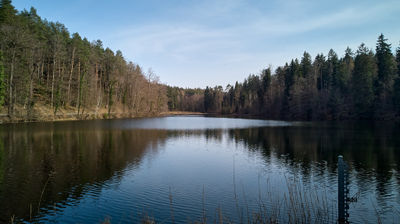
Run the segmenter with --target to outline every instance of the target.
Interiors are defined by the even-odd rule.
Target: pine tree
[[[391,51],[391,45],[387,43],[387,40],[382,33],[378,39],[376,49],[376,56],[378,72],[378,75],[376,83],[376,93],[378,101],[380,102],[379,105],[385,104],[389,94],[391,94],[396,71],[396,67],[394,58]]]
[[[13,20],[17,12],[17,11],[11,3],[11,0],[1,0],[0,3],[0,24],[9,23],[7,24],[12,23]]]
[[[271,82],[271,69],[269,66],[268,68],[263,70],[261,74],[261,76],[263,92],[265,92],[270,88]]]
[[[400,45],[396,50],[396,55],[397,71],[397,77],[400,77]]]
[[[308,52],[304,52],[301,61],[301,65],[302,73],[303,77],[307,77],[311,75],[312,69],[312,61],[311,56]]]
[[[373,53],[362,43],[359,47],[357,51],[352,79],[353,96],[354,104],[354,111],[358,118],[362,118],[363,119],[368,118],[372,118],[372,107],[374,99],[373,82],[374,78],[376,75],[376,65]]]
[[[343,102],[342,101],[342,97],[340,85],[340,80],[338,79],[338,75],[340,66],[339,65],[339,61],[338,57],[336,53],[333,49],[331,49],[328,54],[327,66],[328,82],[328,88],[327,97],[329,97],[328,101],[328,115],[336,119],[340,113],[339,108]]]
[[[397,76],[395,80],[394,87],[394,105],[397,111],[397,113],[400,113],[400,47],[398,47],[396,51],[396,55],[397,71]]]
[[[338,57],[336,53],[333,49],[330,49],[329,54],[328,52],[327,69],[328,79],[327,83],[328,87],[332,87],[336,88],[338,86],[338,82],[337,77],[339,61]]]
[[[346,95],[349,89],[349,83],[354,67],[354,61],[353,54],[352,50],[348,47],[345,51],[345,55],[340,61],[339,70],[337,74],[336,79],[337,84],[341,90],[342,93]]]
[[[318,54],[315,58],[314,63],[314,67],[317,79],[317,86],[320,91],[325,88],[326,88],[325,78],[326,76],[326,66],[325,61],[326,63],[325,56],[322,54]]]

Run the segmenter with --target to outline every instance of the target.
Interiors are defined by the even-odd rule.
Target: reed
[[[235,223],[246,224],[264,224],[287,223],[335,223],[337,219],[337,198],[329,198],[326,188],[321,186],[305,184],[301,179],[294,177],[284,177],[285,189],[275,189],[276,185],[271,183],[270,179],[266,178],[266,184],[261,185],[261,177],[259,177],[258,190],[257,206],[250,206],[248,201],[246,192],[243,186],[239,195],[234,177],[233,179],[234,191],[232,196],[235,202],[235,210],[234,217],[230,217],[224,213],[223,207],[219,206],[213,211],[207,211],[205,204],[206,192],[203,185],[201,203],[200,207],[202,216],[196,220],[187,221],[187,223],[196,223],[203,224],[207,223],[224,224]],[[168,194],[170,210],[170,217],[160,221],[152,214],[150,215],[144,211],[138,216],[141,223],[147,224],[164,223],[179,223],[183,222],[175,215],[173,194],[170,188]],[[398,207],[393,207],[394,221],[400,216],[400,202]],[[378,224],[382,222],[379,211],[374,206]],[[107,217],[100,223],[105,224],[111,224],[111,218]],[[17,219],[14,216],[10,218],[10,223],[15,223]],[[215,217],[210,216],[213,212]],[[45,188],[49,180],[44,185]],[[29,209],[32,210],[32,204]],[[43,190],[41,196],[42,199]]]
[[[244,188],[242,188],[242,195],[237,195],[236,191],[233,196],[235,200],[236,206],[237,219],[225,215],[221,206],[216,207],[213,219],[207,216],[205,206],[205,191],[203,186],[201,207],[202,211],[202,217],[197,220],[186,222],[202,224],[208,223],[223,224],[235,223],[246,224],[264,224],[287,223],[335,223],[337,214],[336,207],[336,201],[332,201],[328,199],[327,192],[316,187],[309,189],[305,189],[304,184],[299,180],[295,178],[286,178],[286,184],[287,188],[285,192],[279,195],[272,187],[267,188],[265,192],[259,186],[258,206],[258,210],[251,210],[247,200]],[[158,223],[153,216],[144,215],[141,223]],[[176,223],[176,218],[171,211],[171,216],[168,223]],[[170,206],[172,207],[172,203],[173,197],[171,192],[169,192]],[[243,202],[240,206],[239,199],[242,199]],[[165,223],[165,220],[159,223]]]

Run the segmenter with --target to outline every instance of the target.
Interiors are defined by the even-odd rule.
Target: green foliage
[[[313,61],[308,53],[304,52],[300,64],[296,58],[282,67],[278,67],[272,76],[270,69],[262,70],[259,76],[251,75],[241,83],[236,82],[234,86],[228,85],[225,91],[219,91],[217,87],[213,88],[207,87],[204,92],[204,106],[206,112],[232,114],[245,114],[258,115],[275,119],[292,119],[303,120],[318,119],[322,120],[331,119],[394,119],[400,115],[400,47],[396,53],[396,60],[390,50],[390,46],[382,34],[378,39],[376,55],[363,44],[359,47],[355,56],[350,48],[345,49],[345,56],[341,58],[331,49],[326,57],[322,54],[318,54]],[[397,61],[397,69],[394,65]],[[377,104],[386,106],[376,106]],[[221,94],[223,95],[221,103]]]
[[[263,70],[261,74],[262,86],[263,93],[267,92],[267,91],[270,87],[272,78],[271,75],[271,69],[270,67],[268,68]]]
[[[5,23],[11,23],[14,18],[17,11],[11,3],[11,0],[1,0],[0,3],[0,24]]]
[[[204,96],[204,90],[199,88],[193,89],[188,88],[172,87],[168,86],[166,87],[167,91],[168,105],[168,109],[171,111],[179,111],[204,112],[204,104],[203,100]]]
[[[361,44],[357,51],[357,54],[355,58],[355,62],[353,76],[352,78],[353,96],[355,112],[360,118],[372,118],[372,105],[374,100],[374,96],[373,81],[376,75],[376,66],[373,53],[363,44]]]
[[[393,83],[396,73],[396,63],[391,51],[391,45],[387,43],[387,39],[385,39],[383,34],[381,34],[378,39],[376,49],[376,58],[377,62],[378,74],[376,85],[377,85],[376,90],[378,96],[383,95],[386,97],[385,94],[392,92]]]
[[[165,87],[159,84],[156,77],[151,80],[147,80],[139,66],[131,62],[125,61],[121,51],[113,52],[110,48],[104,49],[101,40],[91,42],[76,33],[71,35],[66,27],[62,24],[41,19],[34,8],[19,12],[12,6],[11,1],[1,0],[0,17],[0,48],[3,52],[5,60],[0,60],[0,106],[4,105],[8,106],[8,114],[12,119],[16,114],[21,119],[29,119],[37,115],[32,114],[34,105],[47,107],[55,114],[62,108],[72,110],[76,110],[76,114],[94,117],[104,112],[102,108],[117,109],[123,107],[124,113],[135,115],[141,115],[148,112],[159,113],[166,109]],[[126,106],[130,111],[125,111]],[[68,110],[68,114],[74,114]]]
[[[398,47],[395,57],[391,51],[391,46],[382,33],[378,38],[375,55],[362,43],[355,56],[350,48],[346,49],[344,57],[340,58],[332,49],[326,56],[318,54],[313,61],[308,52],[303,53],[301,60],[294,59],[273,71],[269,68],[262,70],[260,75],[249,75],[242,83],[236,82],[235,85],[208,87],[204,89],[188,89],[159,85],[156,77],[146,77],[139,65],[125,61],[121,51],[114,52],[108,48],[104,49],[102,42],[98,40],[91,42],[77,33],[71,35],[65,25],[41,19],[34,8],[20,12],[16,11],[10,0],[1,0],[0,17],[0,93],[0,106],[7,106],[10,118],[14,115],[14,108],[25,108],[25,113],[29,115],[33,105],[44,104],[56,113],[61,108],[76,108],[78,115],[89,109],[99,114],[106,112],[97,110],[108,110],[108,117],[112,109],[117,111],[118,107],[128,108],[128,113],[137,114],[159,112],[168,106],[168,110],[196,111],[214,113],[258,115],[276,119],[391,119],[400,116],[400,51]]]
[[[311,55],[308,53],[306,52],[305,51],[301,60],[301,67],[303,76],[306,77],[310,76],[312,72],[312,62]]]

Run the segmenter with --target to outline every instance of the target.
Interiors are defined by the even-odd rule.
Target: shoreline
[[[49,122],[77,121],[100,120],[123,119],[153,118],[160,117],[187,115],[198,115],[218,117],[237,118],[250,119],[277,120],[272,118],[267,118],[260,115],[240,114],[231,114],[209,113],[200,112],[178,111],[170,111],[147,113],[142,112],[137,113],[133,112],[125,112],[118,110],[119,108],[115,111],[108,114],[107,110],[103,109],[97,110],[99,111],[91,110],[78,115],[77,111],[65,109],[61,110],[58,114],[54,115],[50,115],[49,111],[44,112],[42,107],[42,112],[37,113],[31,118],[27,118],[26,114],[21,113],[17,113],[11,118],[5,113],[0,113],[0,125],[5,124],[30,123]],[[347,121],[370,121],[374,122],[385,121],[383,122],[392,121],[398,124],[400,119],[384,120],[356,120],[346,119],[344,120],[287,120],[290,121],[312,121],[316,122]]]
[[[21,116],[15,116],[11,118],[5,113],[0,114],[0,125],[3,124],[31,123],[46,122],[52,122],[75,121],[100,120],[123,119],[147,118],[158,117],[172,116],[181,115],[208,115],[210,114],[199,112],[175,111],[164,111],[166,112],[150,113],[149,114],[143,113],[137,113],[139,114],[132,113],[116,112],[106,113],[94,112],[79,114],[76,112],[62,113],[54,115],[43,114],[37,115],[31,119]]]
[[[212,115],[209,113],[198,112],[182,111],[166,111],[168,112],[163,112],[159,114],[162,116],[179,115]]]

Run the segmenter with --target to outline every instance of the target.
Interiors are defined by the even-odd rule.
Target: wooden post
[[[343,161],[343,156],[339,155],[338,158],[338,223],[349,223],[348,220],[349,215],[348,213],[349,205],[349,201],[350,201],[348,197],[349,192],[348,185],[348,173],[347,164]]]

